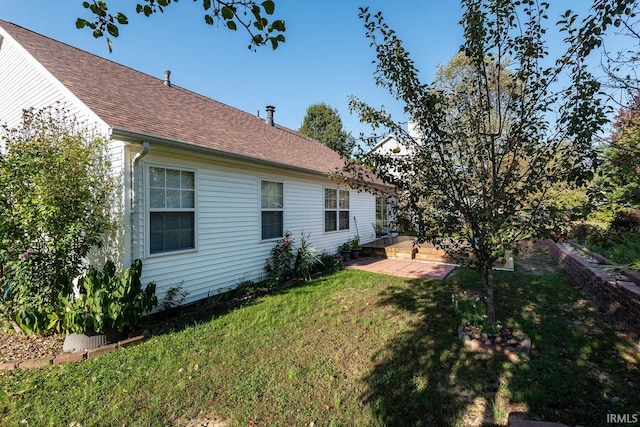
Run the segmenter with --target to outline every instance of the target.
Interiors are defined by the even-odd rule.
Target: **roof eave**
[[[313,175],[329,179],[330,171],[325,172],[262,159],[229,152],[208,147],[205,147],[182,141],[178,141],[158,136],[141,133],[120,128],[111,127],[109,133],[112,138],[122,139],[125,141],[130,140],[142,142],[143,141],[160,144],[169,147],[182,149],[196,153],[204,153],[232,160],[247,162],[282,169]]]

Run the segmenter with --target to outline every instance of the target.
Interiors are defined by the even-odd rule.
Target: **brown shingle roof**
[[[304,170],[325,173],[341,167],[343,163],[338,154],[322,144],[288,128],[268,125],[260,118],[177,86],[165,86],[162,79],[156,78],[41,35],[11,23],[0,20],[0,25],[54,76],[112,128],[183,143],[226,153]]]

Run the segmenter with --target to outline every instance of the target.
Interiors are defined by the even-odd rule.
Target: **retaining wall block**
[[[550,253],[559,263],[572,280],[596,301],[599,307],[610,315],[623,327],[635,335],[640,335],[640,285],[629,281],[619,281],[611,274],[601,267],[596,267],[591,263],[587,262],[576,255],[561,248],[551,240],[547,240],[545,243]]]

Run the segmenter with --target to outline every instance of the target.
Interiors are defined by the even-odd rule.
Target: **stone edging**
[[[471,337],[465,333],[464,328],[468,325],[462,324],[458,328],[458,336],[464,346],[468,347],[471,351],[484,353],[494,355],[494,354],[508,358],[511,362],[516,362],[520,360],[529,358],[531,351],[531,341],[527,334],[522,333],[524,337],[523,341],[517,346],[515,350],[501,345],[491,346],[483,343],[479,340]]]
[[[63,353],[59,355],[36,359],[31,359],[19,361],[11,361],[0,363],[0,371],[9,371],[17,369],[31,369],[68,362],[75,362],[92,359],[103,354],[112,352],[117,349],[135,345],[143,342],[148,338],[144,335],[139,335],[125,340],[81,352],[73,353]]]

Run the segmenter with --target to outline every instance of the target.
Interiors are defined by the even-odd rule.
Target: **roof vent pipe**
[[[169,70],[165,70],[164,86],[171,87],[170,77],[171,71]]]
[[[268,125],[273,126],[274,126],[274,117],[275,107],[273,106],[266,106],[266,112],[267,116],[265,119],[265,121]]]

